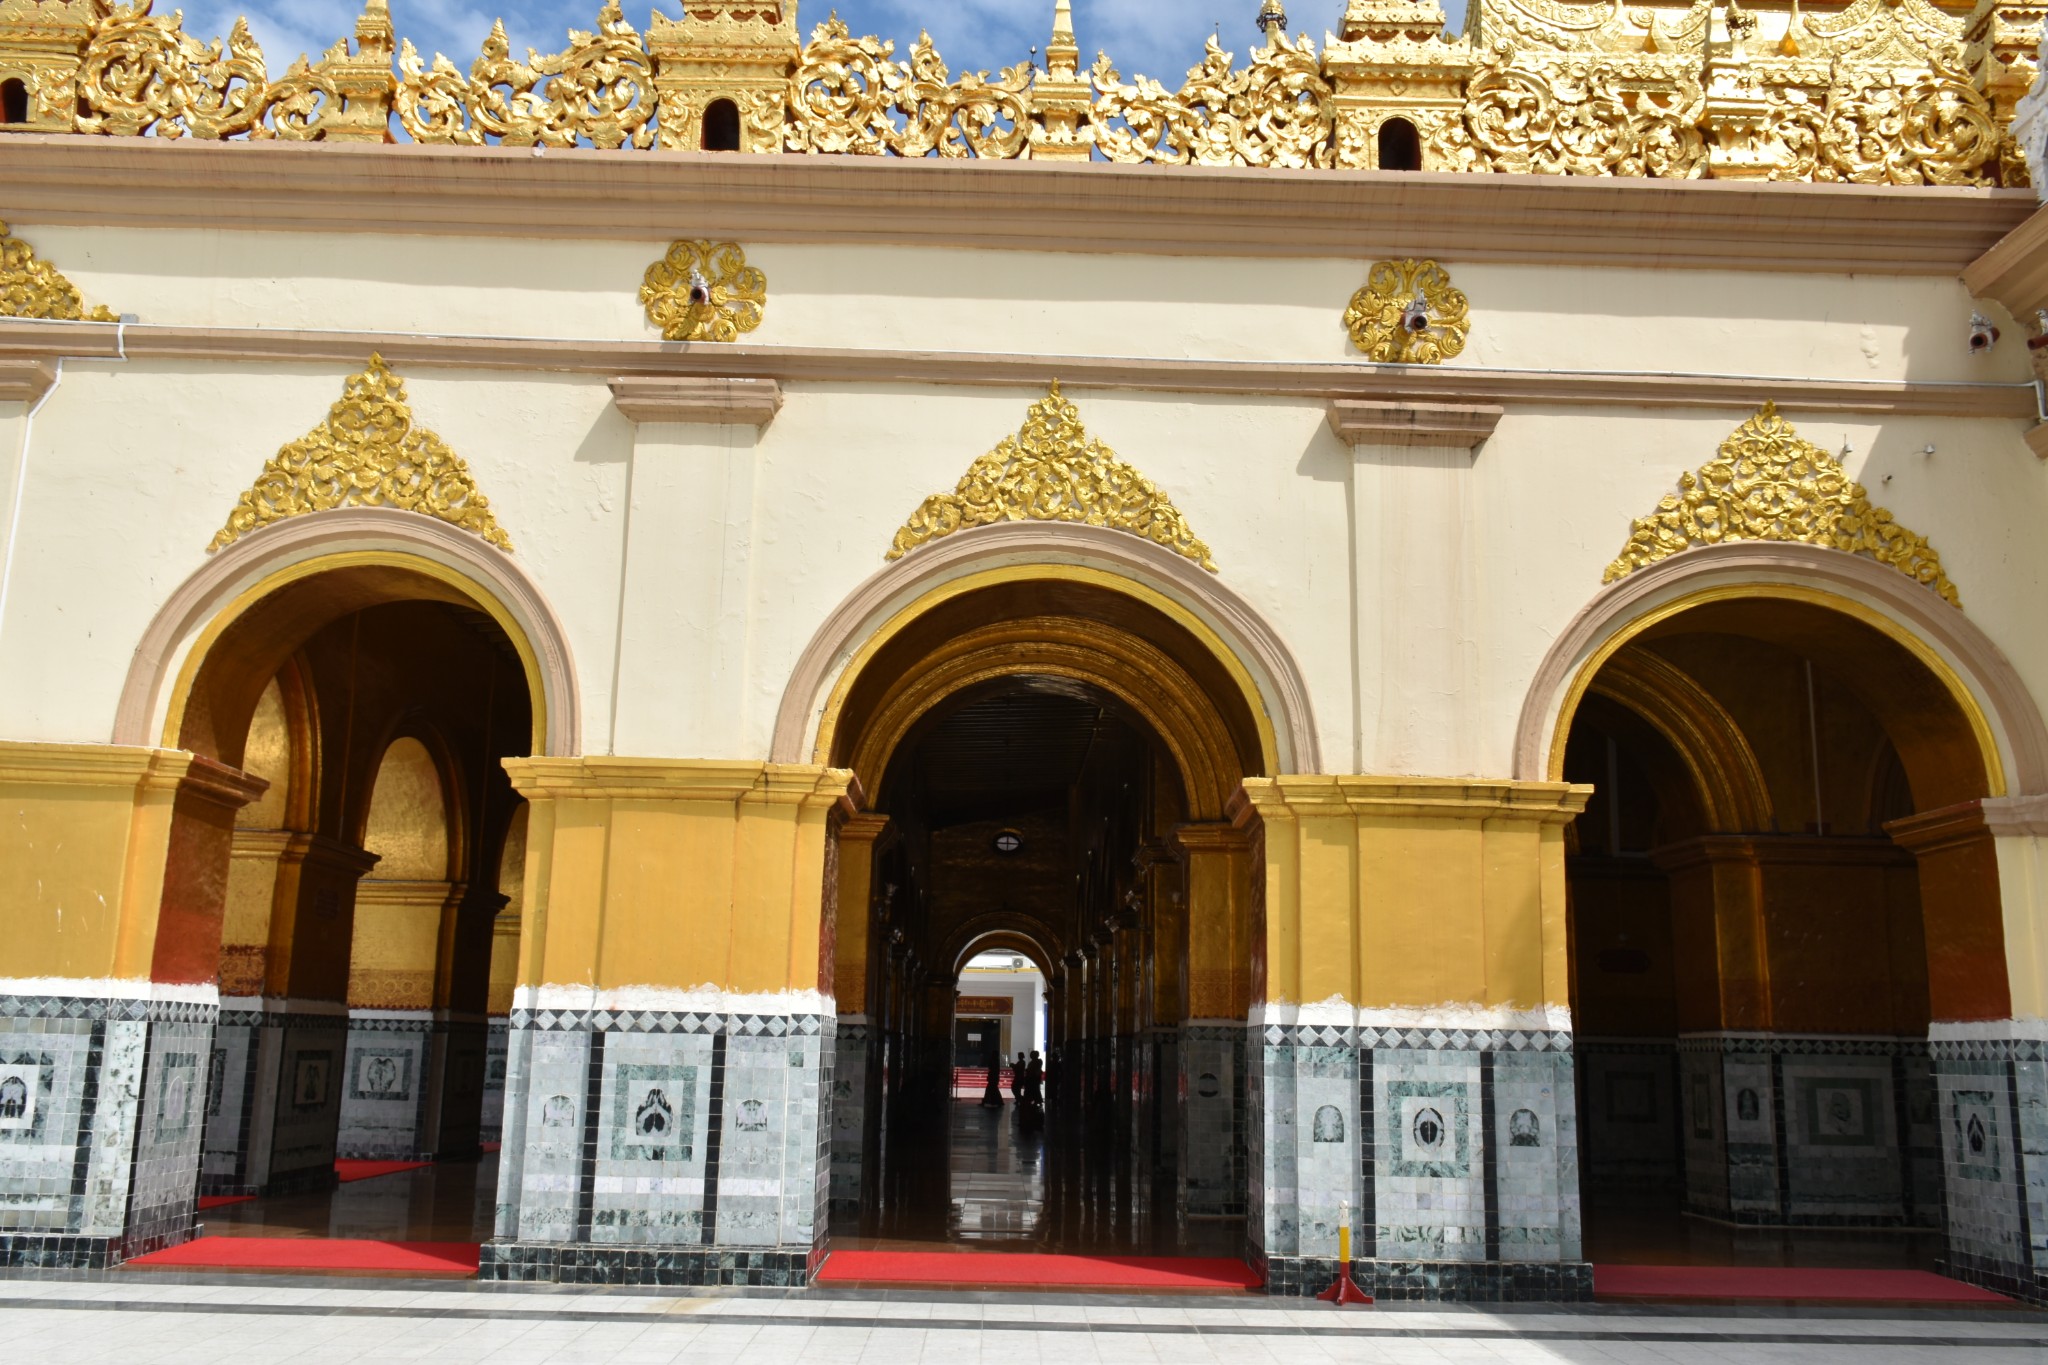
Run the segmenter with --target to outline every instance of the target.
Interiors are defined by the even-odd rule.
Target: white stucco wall
[[[1351,449],[1330,434],[1318,400],[1077,390],[1072,394],[1092,432],[1169,492],[1213,551],[1222,576],[1291,646],[1311,693],[1328,769],[1505,777],[1523,697],[1546,649],[1590,597],[1630,528],[1750,412],[1517,406],[1475,459]],[[754,444],[743,429],[633,426],[617,413],[602,377],[483,372],[405,368],[415,414],[467,460],[529,572],[567,623],[581,684],[586,751],[716,758],[764,757],[790,673],[819,624],[882,560],[905,516],[1018,426],[1043,388],[788,382],[786,407]],[[323,420],[349,366],[202,363],[74,361],[35,426],[11,599],[0,632],[0,738],[105,741],[135,643],[270,455]],[[1341,312],[1368,264],[763,246],[749,253],[771,278],[764,344],[1346,362]],[[95,300],[157,324],[651,339],[634,291],[663,245],[57,228],[15,226]],[[1971,301],[1956,281],[1481,266],[1450,264],[1474,305],[1474,344],[1455,365],[1895,380],[2027,380],[2016,333],[1988,359],[1962,345]],[[1969,611],[2042,696],[2048,668],[2038,613],[2048,562],[2035,529],[2048,521],[2048,474],[2024,445],[2022,420],[1817,418],[1800,413],[1803,434],[1838,450],[1877,499],[1940,549]],[[0,469],[10,474],[20,446],[19,405],[0,405]]]

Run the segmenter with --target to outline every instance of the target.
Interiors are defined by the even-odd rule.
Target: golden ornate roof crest
[[[1447,35],[1439,0],[1349,0],[1335,38],[1285,37],[1279,3],[1262,7],[1266,35],[1243,66],[1216,40],[1179,83],[1121,75],[1107,53],[1085,67],[1068,2],[1041,0],[1054,16],[1043,72],[1027,61],[997,72],[952,72],[926,35],[899,61],[894,42],[854,35],[833,15],[799,42],[797,0],[695,0],[642,35],[606,0],[591,30],[570,30],[563,50],[516,59],[501,26],[466,67],[403,45],[393,71],[394,35],[386,0],[368,0],[354,36],[274,81],[245,25],[204,43],[144,0],[0,0],[0,85],[21,79],[32,97],[27,127],[108,135],[386,142],[397,128],[416,143],[1032,159],[1258,167],[1456,171],[1946,185],[2024,185],[2028,174],[2010,131],[2015,106],[2037,76],[2042,0],[1981,0],[1968,16],[1956,0],[1472,0],[1463,32]]]
[[[1652,564],[1695,547],[1735,541],[1802,542],[1872,558],[1928,587],[1952,605],[1960,606],[1959,595],[1927,540],[1899,525],[1888,510],[1874,505],[1833,454],[1805,441],[1769,401],[1722,444],[1718,456],[1695,473],[1682,474],[1678,494],[1665,497],[1652,515],[1635,521],[1623,552],[1606,570],[1603,581],[1611,583]]]
[[[650,322],[661,330],[666,340],[728,342],[757,329],[763,320],[767,285],[765,273],[748,264],[744,249],[734,242],[685,241],[673,242],[665,256],[647,269],[639,297]]]
[[[350,377],[323,425],[278,451],[208,546],[209,554],[268,524],[301,515],[350,506],[387,507],[434,517],[473,533],[501,550],[512,551],[511,541],[497,523],[466,464],[434,433],[416,426],[402,379],[375,353],[366,370]]]
[[[971,527],[1026,520],[1076,522],[1123,531],[1149,540],[1216,572],[1208,546],[1196,537],[1168,495],[1086,431],[1075,405],[1064,397],[1056,380],[1045,399],[1031,406],[1023,428],[975,461],[952,493],[928,497],[897,534],[887,558],[893,562],[929,542]]]
[[[86,311],[80,292],[54,265],[37,257],[31,245],[11,235],[6,222],[0,222],[0,317],[103,322],[116,322],[116,316],[103,306]]]

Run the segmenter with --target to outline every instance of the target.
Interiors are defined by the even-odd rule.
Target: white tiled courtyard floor
[[[431,1361],[439,1365],[647,1365],[697,1361],[773,1365],[789,1362],[1051,1362],[1068,1365],[1096,1362],[1574,1362],[1795,1362],[1821,1365],[1902,1365],[1923,1360],[2048,1364],[2048,1313],[1814,1309],[1633,1308],[1486,1310],[1434,1306],[1339,1310],[1259,1299],[1149,1299],[990,1295],[899,1295],[822,1292],[679,1298],[667,1293],[318,1281],[157,1279],[125,1274],[107,1282],[0,1280],[0,1336],[8,1365],[282,1365],[347,1365]]]

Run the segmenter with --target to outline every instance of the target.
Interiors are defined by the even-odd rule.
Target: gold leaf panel
[[[77,288],[49,262],[38,259],[32,247],[11,235],[5,222],[0,222],[0,316],[32,319],[113,322],[118,319],[104,306],[87,311]]]
[[[764,272],[747,264],[744,249],[732,242],[680,241],[673,243],[664,258],[648,268],[639,296],[649,319],[667,340],[729,342],[760,327],[764,315],[767,285]]]
[[[1611,584],[1642,568],[1695,547],[1735,541],[1771,541],[1804,543],[1870,557],[1925,585],[1953,605],[1960,605],[1958,592],[1943,571],[1940,556],[1924,538],[1899,525],[1888,510],[1874,505],[1833,454],[1805,441],[1769,402],[1723,444],[1716,459],[1680,479],[1679,493],[1662,499],[1656,512],[1633,523],[1628,545],[1603,576]]]
[[[1032,406],[1022,430],[974,462],[952,493],[928,497],[897,534],[887,558],[894,561],[929,542],[971,527],[1028,520],[1082,523],[1124,531],[1163,546],[1215,572],[1209,548],[1195,536],[1169,496],[1085,430],[1075,405],[1064,397],[1056,380],[1047,398]]]
[[[207,549],[212,553],[260,527],[295,516],[350,506],[387,507],[434,517],[473,533],[501,550],[511,551],[512,543],[491,514],[489,500],[478,490],[467,465],[432,432],[416,427],[402,379],[375,353],[366,370],[347,379],[342,399],[331,408],[326,423],[273,456]]]

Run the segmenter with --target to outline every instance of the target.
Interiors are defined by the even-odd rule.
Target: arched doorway
[[[541,664],[515,616],[474,576],[428,551],[440,538],[402,514],[353,514],[355,537],[385,539],[384,547],[292,555],[289,526],[252,535],[180,590],[139,653],[123,723],[158,709],[164,743],[270,784],[223,829],[177,815],[170,876],[182,903],[159,929],[157,951],[220,983],[222,1010],[215,1036],[200,1168],[201,1207],[210,1232],[465,1242],[487,1239],[495,1166],[482,1152],[495,928],[519,803],[501,764],[548,742]],[[334,1191],[354,1162],[418,1164],[406,1187]]]
[[[1018,567],[950,583],[900,611],[856,653],[820,714],[819,759],[854,771],[866,808],[840,826],[835,982],[840,1012],[834,1123],[834,1237],[1130,1251],[1242,1248],[1243,1023],[1250,1005],[1254,816],[1232,817],[1242,780],[1272,770],[1272,723],[1197,621],[1136,584],[1066,566]],[[964,964],[993,944],[1036,962],[1047,978],[1045,1109],[1020,1113],[1009,1090],[999,1119],[956,1090]]]
[[[1589,653],[1566,695],[1549,759],[1556,775],[1597,788],[1568,845],[1573,1003],[1587,1253],[1593,1261],[1928,1267],[1951,1262],[1957,1194],[1943,1149],[1968,1105],[1940,1071],[1929,1027],[2010,1015],[1996,849],[1982,803],[2004,795],[2005,761],[1972,689],[1915,631],[1858,595],[1781,581],[1668,592]]]

